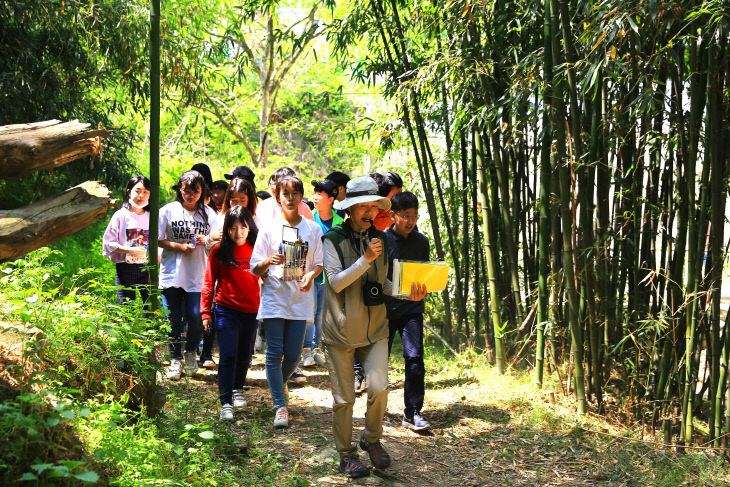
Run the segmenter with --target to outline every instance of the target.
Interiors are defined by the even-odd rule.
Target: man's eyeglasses
[[[419,218],[419,216],[418,214],[414,216],[408,216],[401,214],[395,213],[395,215],[404,220],[408,222],[417,222]]]

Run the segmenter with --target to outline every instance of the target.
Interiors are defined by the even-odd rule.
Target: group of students
[[[370,469],[361,462],[351,441],[353,407],[358,389],[367,389],[367,412],[359,446],[368,453],[373,466],[380,469],[390,466],[390,458],[380,442],[387,399],[388,359],[395,334],[401,334],[405,359],[404,412],[402,426],[418,431],[431,427],[421,415],[424,400],[423,323],[425,286],[414,282],[409,296],[391,296],[392,259],[429,260],[429,240],[417,231],[418,201],[413,193],[402,191],[403,180],[393,171],[351,179],[341,172],[333,172],[323,180],[312,181],[311,207],[306,203],[304,183],[290,168],[279,168],[269,177],[269,193],[255,191],[254,173],[245,165],[224,176],[231,182],[213,181],[208,166],[200,163],[182,174],[174,186],[175,200],[159,209],[159,285],[169,327],[170,364],[166,376],[173,380],[197,370],[199,343],[204,336],[200,364],[206,367],[216,367],[212,354],[214,334],[219,344],[218,378],[221,420],[233,420],[234,409],[246,406],[244,387],[260,325],[266,343],[265,370],[274,410],[274,428],[288,427],[288,381],[299,365],[327,364],[333,397],[333,432],[340,459],[339,470],[352,477],[368,476]],[[128,181],[123,208],[112,216],[103,238],[103,253],[115,263],[119,304],[137,296],[147,300],[149,280],[148,255],[150,181],[142,175]]]

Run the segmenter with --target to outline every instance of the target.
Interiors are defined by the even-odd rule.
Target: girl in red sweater
[[[206,331],[214,324],[218,336],[220,355],[218,367],[218,379],[221,407],[219,416],[221,420],[233,420],[233,408],[245,407],[246,403],[242,389],[251,360],[252,343],[255,339],[257,327],[256,315],[259,307],[260,295],[259,278],[251,274],[249,262],[258,231],[251,214],[244,206],[234,206],[225,214],[221,242],[211,249],[201,295],[201,313]],[[215,298],[215,313],[211,310]],[[215,317],[213,324],[211,317],[213,313]]]

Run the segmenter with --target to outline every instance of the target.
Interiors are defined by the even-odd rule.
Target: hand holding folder
[[[444,262],[436,262],[414,261],[394,259],[393,264],[393,278],[392,280],[394,296],[409,296],[411,293],[411,287],[413,283],[421,283],[425,285],[427,292],[441,291],[445,289],[448,281],[449,265]]]

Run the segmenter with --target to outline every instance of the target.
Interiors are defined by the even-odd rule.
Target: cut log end
[[[16,259],[36,249],[50,244],[73,234],[89,226],[101,218],[105,217],[109,208],[113,205],[114,201],[110,199],[110,191],[103,185],[95,181],[87,181],[64,192],[20,209],[0,211],[0,262]]]

